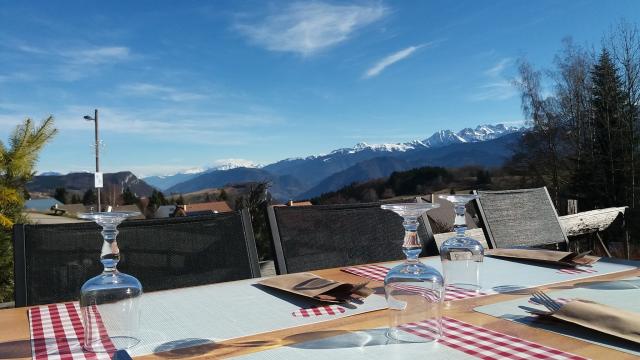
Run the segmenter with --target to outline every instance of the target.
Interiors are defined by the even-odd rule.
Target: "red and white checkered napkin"
[[[598,271],[592,268],[565,268],[557,270],[557,273],[564,274],[578,274],[593,273],[597,273]]]
[[[385,277],[389,270],[388,268],[378,265],[365,265],[359,266],[342,268],[341,270],[352,274],[374,280],[383,282]],[[487,293],[467,290],[453,286],[447,286],[445,290],[445,301],[459,300],[487,295]],[[415,287],[418,292],[422,293],[424,289],[423,288]],[[407,291],[410,291],[411,286],[405,286]]]
[[[84,330],[77,303],[65,303],[34,307],[29,310],[30,330],[31,334],[32,358],[36,360],[110,360],[115,350],[114,345],[110,341],[97,309],[92,308],[99,323],[92,329],[99,333],[103,339],[102,346],[105,352],[95,353],[84,351],[82,347],[84,336]]]
[[[448,347],[485,360],[496,359],[527,359],[586,360],[586,358],[518,338],[502,333],[443,316],[443,328],[444,336],[438,342]],[[429,329],[434,326],[428,321],[402,325],[401,329],[418,336],[432,339],[432,333]]]
[[[377,281],[383,282],[387,273],[388,273],[389,269],[383,266],[375,265],[362,265],[364,266],[359,266],[342,268],[341,270],[358,276],[367,278],[372,280]]]
[[[328,316],[337,315],[343,313],[346,311],[344,307],[337,305],[328,305],[324,306],[320,306],[309,308],[301,308],[293,312],[292,311],[292,316],[297,317],[306,317],[319,316],[323,316],[330,315]]]

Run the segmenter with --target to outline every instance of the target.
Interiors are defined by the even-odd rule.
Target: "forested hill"
[[[456,169],[446,169],[442,167],[432,167],[428,166],[404,171],[394,172],[388,177],[368,181],[360,183],[353,183],[336,191],[323,194],[310,200],[315,204],[334,204],[347,203],[370,202],[392,198],[397,196],[427,194],[449,189],[476,189],[485,188],[491,184],[492,180],[491,173],[487,170],[480,167],[467,167]],[[502,170],[494,170],[499,172]]]

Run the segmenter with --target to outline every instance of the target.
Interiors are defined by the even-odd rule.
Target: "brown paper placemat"
[[[600,259],[599,257],[591,256],[570,252],[539,249],[489,249],[485,251],[485,255],[490,256],[540,262],[565,266],[591,265]]]
[[[367,282],[357,284],[343,283],[323,278],[310,273],[296,273],[269,278],[259,281],[258,284],[262,285],[322,301],[338,303],[339,302],[345,302],[354,299],[359,299],[364,298],[373,293],[373,290],[366,287]]]

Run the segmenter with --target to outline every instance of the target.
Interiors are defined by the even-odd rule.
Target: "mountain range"
[[[27,185],[27,190],[31,192],[53,193],[56,188],[65,188],[69,191],[79,193],[80,195],[89,189],[93,189],[94,185],[94,173],[80,172],[78,173],[71,173],[64,175],[56,173],[48,173],[35,176]],[[149,196],[154,189],[144,181],[138,178],[132,173],[128,171],[114,173],[105,173],[103,176],[103,183],[104,187],[116,188],[124,190],[128,187],[132,192],[138,196]]]
[[[243,160],[236,161],[230,160],[213,167],[193,169],[172,175],[147,177],[139,179],[129,171],[103,175],[105,186],[129,188],[139,196],[148,196],[154,187],[166,193],[186,193],[236,184],[267,181],[271,184],[270,191],[276,200],[292,200],[308,199],[353,183],[388,176],[395,171],[402,171],[425,166],[458,167],[468,165],[476,165],[489,167],[500,166],[511,156],[513,146],[526,129],[500,125],[482,125],[457,131],[441,130],[422,140],[390,144],[376,144],[358,143],[354,147],[337,149],[327,154],[309,156],[304,158],[289,158],[264,166],[253,164]],[[36,176],[27,186],[29,191],[53,193],[56,187],[64,187],[73,191],[85,191],[93,186],[93,173],[72,173],[65,175],[51,172]]]
[[[500,125],[480,125],[474,129],[468,128],[455,132],[448,130],[438,131],[426,139],[394,144],[376,144],[358,143],[354,147],[338,149],[327,154],[285,159],[265,166],[247,167],[245,163],[235,167],[229,163],[225,169],[216,168],[204,170],[200,172],[186,172],[169,176],[144,178],[149,184],[169,193],[184,193],[223,186],[229,184],[256,181],[268,181],[272,184],[270,191],[275,198],[281,200],[310,198],[352,183],[390,175],[394,171],[400,171],[423,166],[436,166],[455,167],[467,165],[501,166],[511,153],[511,146],[525,129]]]

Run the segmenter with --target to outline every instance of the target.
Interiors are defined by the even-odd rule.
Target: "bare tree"
[[[526,162],[529,174],[533,174],[550,187],[556,206],[559,199],[561,183],[561,171],[566,168],[562,164],[564,158],[561,153],[563,150],[562,137],[564,133],[561,118],[558,113],[559,102],[553,97],[545,97],[541,83],[542,73],[536,70],[526,60],[521,60],[519,64],[519,79],[514,80],[514,85],[518,87],[521,93],[521,102],[523,111],[533,130],[526,133],[521,143],[522,147],[518,150],[520,154],[519,159]]]

